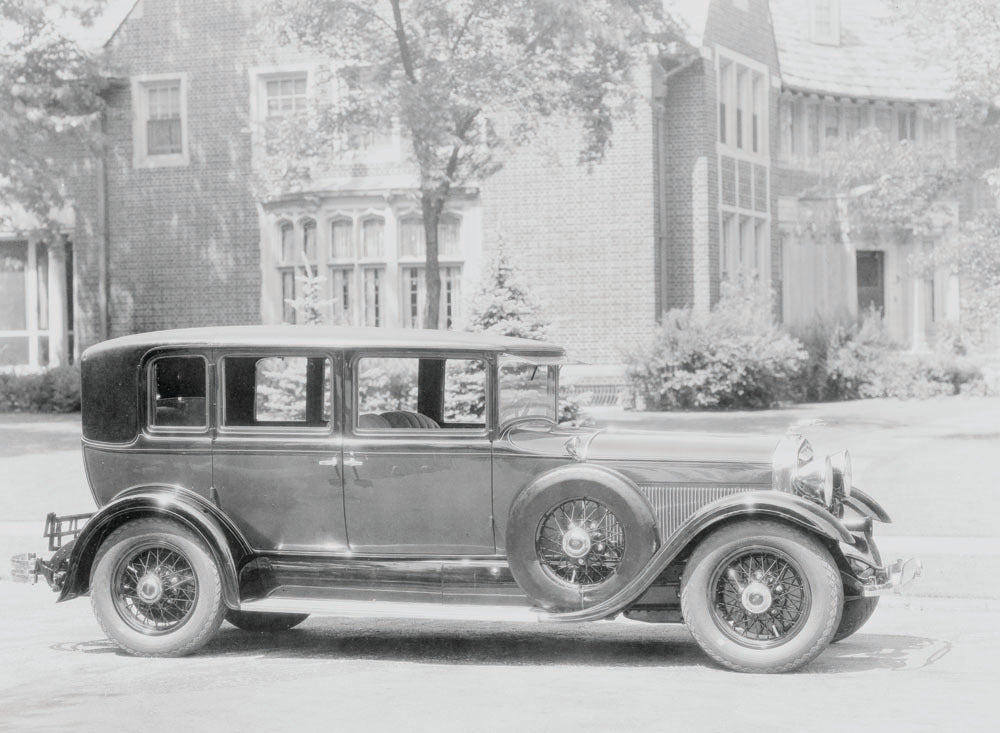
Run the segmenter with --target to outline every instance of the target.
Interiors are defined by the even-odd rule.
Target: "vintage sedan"
[[[873,524],[890,520],[876,501],[852,485],[849,455],[820,456],[802,436],[770,437],[601,430],[557,425],[561,348],[542,342],[456,332],[290,326],[189,329],[134,335],[95,345],[83,354],[83,454],[96,514],[48,518],[46,531],[55,554],[47,561],[29,554],[14,558],[14,573],[27,581],[45,578],[63,601],[89,593],[96,617],[114,644],[135,655],[174,656],[190,653],[209,641],[224,619],[245,630],[288,630],[310,615],[456,618],[575,622],[624,617],[650,622],[685,623],[700,646],[719,663],[737,671],[776,672],[796,669],[862,626],[875,610],[878,597],[919,575],[918,560],[884,564],[872,538]]]

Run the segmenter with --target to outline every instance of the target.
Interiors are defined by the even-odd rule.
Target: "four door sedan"
[[[848,454],[819,457],[801,436],[767,437],[607,431],[557,425],[561,348],[541,342],[455,332],[317,327],[236,327],[166,331],[119,338],[93,347],[83,354],[83,446],[87,476],[99,510],[91,517],[48,517],[53,558],[15,557],[15,573],[28,580],[43,575],[63,600],[89,593],[96,616],[111,640],[130,653],[152,656],[187,654],[207,642],[225,619],[246,630],[291,629],[309,615],[514,619],[571,622],[624,616],[651,622],[685,623],[701,647],[716,661],[738,671],[775,672],[795,669],[815,658],[826,646],[855,632],[874,612],[879,596],[918,575],[917,560],[884,565],[872,538],[873,523],[890,521],[876,501],[852,486]]]

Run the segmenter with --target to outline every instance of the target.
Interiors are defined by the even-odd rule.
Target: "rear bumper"
[[[66,566],[73,544],[82,531],[83,526],[93,514],[80,514],[59,516],[54,513],[49,513],[46,518],[42,536],[48,539],[49,550],[56,552],[48,561],[44,560],[33,553],[24,553],[11,557],[11,578],[16,582],[37,584],[39,577],[44,577],[49,586],[54,590],[60,590],[66,575]]]
[[[922,562],[916,558],[911,558],[905,561],[901,559],[881,569],[877,574],[875,582],[865,583],[861,591],[862,597],[872,597],[900,591],[902,587],[922,575]]]

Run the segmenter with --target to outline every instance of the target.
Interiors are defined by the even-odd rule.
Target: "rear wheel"
[[[228,610],[225,616],[226,621],[243,630],[255,632],[276,632],[288,630],[308,619],[308,614],[269,613]]]
[[[171,521],[158,517],[131,521],[114,530],[103,542],[96,556],[91,581],[92,606],[98,621],[110,639],[128,653],[141,656],[181,656],[193,652],[209,640],[221,624],[225,610],[219,573],[209,549],[192,531]]]
[[[728,525],[705,538],[691,555],[682,581],[681,598],[683,617],[696,641],[716,662],[740,672],[786,672],[812,661],[826,648],[839,625],[843,603],[843,590],[838,569],[829,551],[814,536],[779,522],[754,520]]]

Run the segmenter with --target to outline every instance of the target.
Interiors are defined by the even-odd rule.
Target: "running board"
[[[305,614],[309,615],[354,618],[506,622],[511,623],[536,623],[544,620],[550,615],[545,611],[535,607],[516,606],[425,603],[304,598],[286,598],[268,598],[240,603],[240,610],[248,612]]]

